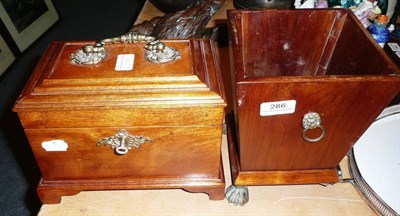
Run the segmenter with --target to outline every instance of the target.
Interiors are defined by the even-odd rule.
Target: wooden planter
[[[234,62],[234,87],[235,91],[233,127],[229,127],[229,140],[233,185],[260,185],[330,183],[338,182],[337,166],[358,139],[381,112],[400,91],[400,72],[360,23],[351,11],[342,9],[335,10],[322,9],[318,10],[264,10],[254,11],[232,10],[228,11],[229,30]],[[318,113],[320,118],[320,123],[307,128],[302,126],[303,118],[308,113]]]

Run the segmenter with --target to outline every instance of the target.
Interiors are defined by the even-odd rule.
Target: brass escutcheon
[[[97,146],[106,145],[104,146],[110,145],[112,149],[114,149],[116,154],[121,155],[123,155],[127,153],[133,148],[131,147],[140,148],[144,143],[149,142],[153,141],[151,140],[153,139],[140,135],[141,136],[131,135],[124,129],[119,129],[115,135],[105,138],[99,140],[96,144]]]

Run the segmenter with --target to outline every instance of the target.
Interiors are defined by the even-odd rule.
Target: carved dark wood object
[[[152,19],[133,26],[130,30],[130,32],[134,32],[146,35],[150,35],[155,37],[159,39],[180,39],[195,38],[212,37],[213,30],[206,29],[207,24],[211,18],[216,12],[219,9],[224,5],[226,0],[207,0],[205,1],[198,1],[196,6],[174,13],[167,14],[161,17],[156,17]]]

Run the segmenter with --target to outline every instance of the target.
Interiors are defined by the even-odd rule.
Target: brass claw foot
[[[233,203],[234,205],[238,205],[242,206],[248,202],[249,200],[249,196],[248,187],[246,186],[239,186],[231,185],[226,189],[225,196],[229,203]]]

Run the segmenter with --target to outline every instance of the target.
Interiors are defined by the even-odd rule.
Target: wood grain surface
[[[165,41],[167,45],[179,50],[181,56],[178,60],[164,64],[153,64],[144,59],[144,43],[124,44],[114,44],[106,47],[109,56],[98,65],[75,65],[69,62],[70,54],[90,42],[53,42],[39,63],[14,107],[19,116],[42,174],[42,180],[38,187],[38,193],[43,203],[59,203],[62,196],[76,194],[83,190],[182,188],[188,191],[207,193],[211,199],[223,199],[225,186],[221,160],[221,141],[225,102],[224,89],[214,42],[206,39]],[[95,144],[100,140],[113,136],[121,129],[125,129],[131,136],[144,136],[152,139],[138,148],[134,148],[124,155],[119,155],[109,146],[99,146]],[[134,68],[129,71],[118,71],[114,69],[118,54],[135,53]],[[42,147],[42,142],[61,140],[67,143],[68,147],[66,151],[49,151]]]

